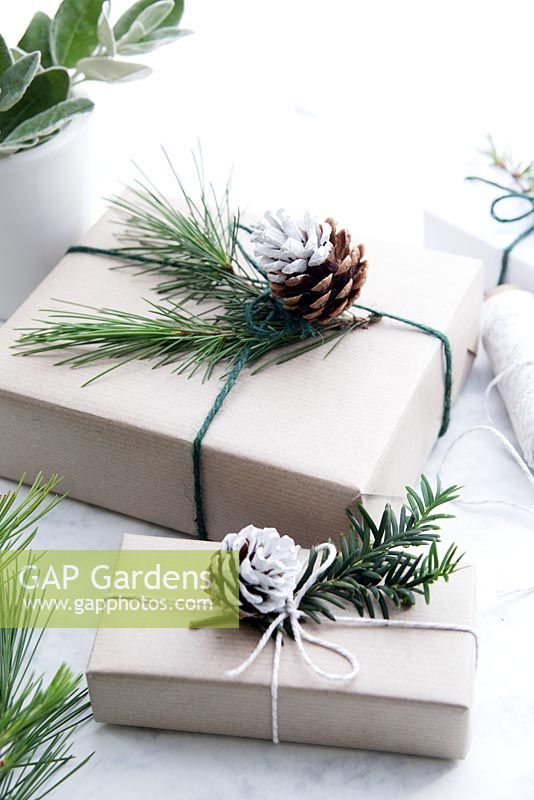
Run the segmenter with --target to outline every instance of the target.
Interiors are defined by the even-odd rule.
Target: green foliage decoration
[[[43,640],[44,630],[33,627],[33,611],[26,606],[22,592],[18,593],[8,583],[13,579],[11,565],[14,557],[20,550],[30,547],[36,534],[38,522],[60,502],[61,498],[55,492],[61,479],[54,475],[47,481],[39,474],[27,492],[22,495],[22,483],[13,491],[0,495],[0,797],[4,800],[36,800],[51,795],[55,788],[83,766],[91,756],[77,761],[72,753],[73,733],[91,714],[86,690],[81,685],[81,676],[75,675],[65,664],[60,665],[49,681],[32,670],[32,661]],[[11,625],[14,618],[21,623],[16,627],[3,626],[4,612]]]
[[[406,486],[406,500],[397,516],[388,503],[378,523],[373,520],[362,504],[358,505],[358,514],[347,511],[349,522],[348,535],[341,535],[338,555],[331,565],[306,592],[299,608],[308,617],[319,624],[321,616],[335,621],[335,607],[353,606],[359,615],[374,617],[378,614],[387,619],[391,607],[413,606],[419,594],[429,603],[431,585],[440,580],[447,580],[458,569],[462,557],[453,543],[441,557],[438,552],[440,523],[453,516],[442,511],[443,506],[458,499],[460,486],[454,485],[443,489],[438,478],[436,489],[432,488],[427,478],[423,474],[419,491]],[[296,591],[305,583],[317,561],[324,553],[311,549],[306,570],[302,576]]]
[[[529,161],[523,162],[515,158],[510,149],[502,149],[497,146],[493,137],[488,134],[486,146],[479,151],[488,159],[490,165],[500,171],[509,178],[519,192],[526,193],[534,193],[534,161]]]

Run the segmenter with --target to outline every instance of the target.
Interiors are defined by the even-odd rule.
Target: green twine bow
[[[500,223],[512,223],[527,219],[534,214],[534,193],[517,190],[478,176],[467,176],[466,180],[473,181],[477,181],[501,190],[504,193],[495,198],[492,202],[490,208],[491,217],[496,221]],[[497,285],[501,285],[505,282],[507,274],[510,254],[519,243],[534,233],[534,224],[518,235],[502,252],[501,265],[501,269]],[[529,206],[525,212],[512,216],[501,216],[496,209],[508,200],[517,198],[526,201]]]
[[[320,336],[320,332],[311,323],[295,314],[288,312],[279,301],[272,296],[270,291],[267,287],[260,295],[247,303],[245,309],[245,321],[250,332],[257,337],[265,337],[273,341],[283,341],[285,337],[297,327],[302,340]],[[205,520],[202,483],[201,446],[208,429],[251,357],[251,346],[245,346],[227,375],[223,386],[217,395],[194,440],[192,450],[194,482],[195,519],[198,538],[204,540],[208,538]],[[448,337],[439,330],[415,321],[355,303],[355,307],[380,317],[385,317],[406,324],[438,339],[442,344],[444,359],[444,395],[442,419],[439,436],[443,435],[449,426],[450,418],[452,390],[452,352]],[[154,265],[168,263],[139,255],[129,255],[118,249],[107,249],[81,245],[77,245],[68,249],[67,253],[81,253],[105,256]],[[272,303],[272,308],[264,322],[257,322],[255,316],[258,307],[264,303]],[[283,319],[284,325],[279,329],[274,329],[268,325],[274,318]]]

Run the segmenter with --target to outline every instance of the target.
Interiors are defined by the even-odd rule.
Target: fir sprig
[[[428,604],[430,597],[430,586],[440,579],[447,580],[458,567],[462,557],[458,552],[456,545],[451,545],[441,558],[438,553],[439,523],[453,516],[442,511],[442,506],[457,499],[459,487],[455,485],[442,490],[439,480],[434,491],[427,478],[422,476],[420,493],[407,486],[407,500],[397,517],[388,503],[379,522],[375,523],[363,506],[358,506],[359,518],[350,511],[347,512],[350,524],[347,536],[342,535],[338,555],[330,567],[305,593],[299,609],[318,624],[323,616],[335,621],[334,607],[353,606],[361,617],[367,614],[374,618],[378,612],[385,618],[389,617],[390,607],[411,606],[416,602],[416,595],[422,595]],[[312,547],[306,569],[300,580],[297,591],[309,577],[318,559],[325,556]],[[425,553],[415,553],[404,548],[423,548]]]
[[[31,663],[43,639],[44,630],[36,630],[32,624],[34,612],[24,601],[22,588],[18,593],[10,581],[11,555],[30,545],[36,533],[36,523],[62,499],[54,494],[60,481],[56,475],[46,481],[39,474],[26,495],[21,497],[21,487],[0,497],[0,797],[4,800],[38,800],[46,796],[87,762],[87,758],[75,763],[72,748],[73,731],[90,715],[86,689],[80,688],[81,676],[75,676],[66,665],[60,666],[49,683],[31,671]],[[4,614],[10,625],[17,619],[18,627],[4,627]]]

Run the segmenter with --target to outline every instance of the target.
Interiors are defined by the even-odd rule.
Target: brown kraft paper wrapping
[[[367,329],[352,332],[324,359],[327,348],[318,349],[255,376],[246,368],[206,434],[202,447],[202,476],[205,518],[210,539],[217,539],[247,523],[274,526],[306,545],[337,535],[345,526],[344,509],[362,497],[381,508],[385,499],[402,496],[404,484],[416,481],[440,428],[443,402],[443,360],[441,343],[434,337],[385,319]],[[14,358],[11,348],[19,329],[44,316],[40,309],[59,306],[52,298],[146,313],[145,297],[150,297],[158,276],[136,275],[133,269],[112,269],[111,259],[84,254],[68,254],[0,331],[0,475],[16,480],[31,467],[65,475],[65,490],[78,499],[188,533],[195,533],[192,443],[221,385],[218,372],[210,381],[173,374],[170,368],[151,370],[148,362],[131,362],[83,389],[81,384],[108,364],[74,370],[56,365],[57,354]],[[453,349],[453,397],[457,396],[476,351],[482,284],[481,265],[470,259],[376,242],[369,245],[370,275],[361,297],[362,303],[436,327],[448,335]],[[84,237],[84,244],[103,247],[115,245],[109,214]]]
[[[349,684],[331,682],[312,673],[300,659],[294,643],[286,639],[281,658],[278,703],[280,739],[287,741],[389,751],[455,759],[465,757],[468,747],[476,655],[474,637],[466,631],[355,628],[339,623],[324,623],[318,635],[353,652],[360,662],[360,674]],[[257,630],[242,624],[239,630],[137,629],[99,629],[86,673],[96,722],[271,739],[271,704],[270,687],[273,649],[270,644],[243,676],[230,680],[223,673],[239,665],[252,651],[260,638]],[[467,626],[473,626],[475,610],[474,571],[468,566],[452,576],[449,583],[440,582],[431,588],[431,603],[427,607],[422,600],[410,610],[392,611],[392,618]],[[216,547],[211,543],[127,535],[122,543],[125,549],[152,549]],[[311,658],[324,669],[339,672],[346,666],[336,654],[308,645]]]

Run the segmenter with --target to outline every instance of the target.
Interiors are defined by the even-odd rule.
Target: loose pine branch
[[[374,522],[362,505],[358,507],[360,518],[348,511],[350,525],[347,537],[342,535],[340,551],[329,569],[307,590],[299,609],[318,624],[323,616],[335,621],[334,607],[354,606],[360,616],[380,614],[388,619],[390,607],[410,606],[415,603],[417,595],[422,595],[428,604],[430,597],[430,586],[440,579],[447,580],[458,567],[462,557],[458,552],[456,545],[451,545],[440,559],[437,548],[439,523],[453,516],[443,512],[442,506],[458,498],[458,485],[442,490],[438,478],[437,489],[433,491],[427,478],[422,476],[420,493],[407,486],[407,501],[397,517],[388,503],[378,524]],[[323,554],[311,549],[307,568],[300,580],[297,591],[309,577],[318,558],[323,558]],[[425,548],[424,552],[418,554],[404,548]]]
[[[15,490],[0,496],[0,552],[4,557],[6,550],[24,549],[29,546],[37,531],[36,524],[60,502],[62,498],[54,493],[61,481],[59,477],[54,475],[46,482],[40,473],[24,497],[19,497],[25,475]],[[2,564],[6,563],[3,558]]]
[[[73,734],[79,725],[90,716],[86,690],[80,688],[81,676],[74,676],[66,665],[61,665],[48,685],[42,676],[36,676],[31,670],[31,663],[42,641],[44,632],[32,627],[33,611],[24,605],[24,595],[9,585],[11,556],[30,545],[36,534],[36,524],[62,499],[53,494],[61,480],[53,475],[48,482],[39,474],[24,498],[20,496],[21,485],[0,497],[0,797],[4,800],[38,800],[48,794],[86,763],[87,758],[75,764],[72,749]],[[4,614],[6,620],[19,620],[19,627],[4,627]]]
[[[507,175],[516,185],[520,191],[525,193],[534,192],[534,161],[526,162],[517,161],[513,156],[510,151],[498,149],[492,136],[488,134],[487,141],[487,146],[479,152],[489,159],[491,165]]]

